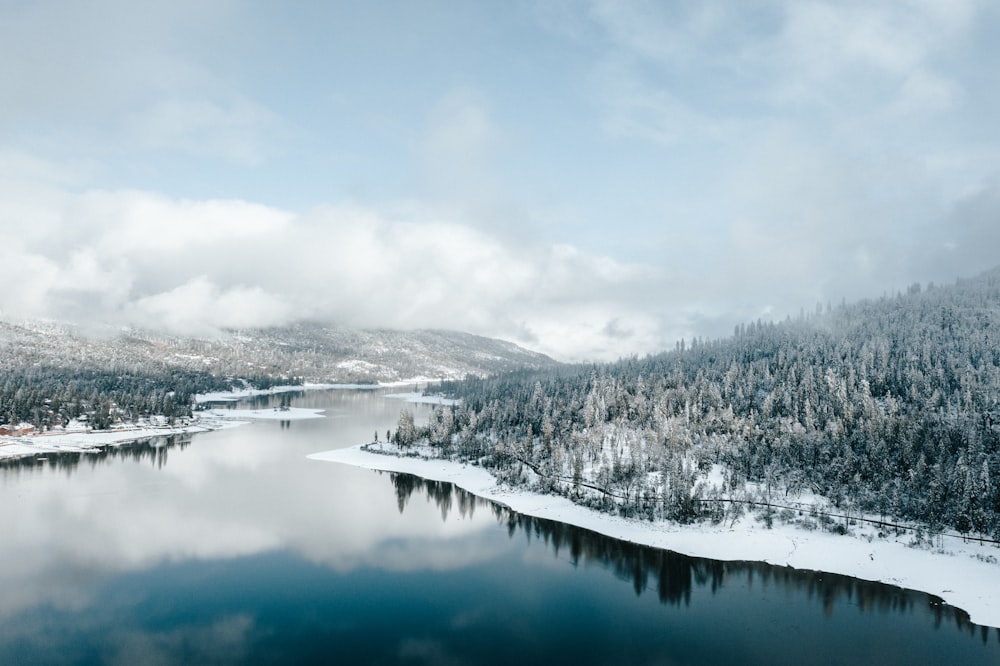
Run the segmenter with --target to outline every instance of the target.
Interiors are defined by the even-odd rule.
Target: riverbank
[[[82,427],[25,436],[0,438],[0,460],[54,453],[94,451],[101,448],[181,434],[208,432],[242,425],[255,420],[297,420],[323,418],[322,410],[298,408],[270,408],[261,410],[245,409],[213,409],[199,412],[193,417],[178,425],[157,425],[151,422],[124,425],[105,430],[90,430]]]
[[[910,546],[911,536],[878,538],[868,527],[852,528],[853,535],[837,535],[819,530],[810,531],[775,522],[771,530],[752,516],[745,516],[734,523],[683,525],[621,518],[576,505],[566,498],[497,485],[493,476],[483,468],[440,460],[401,457],[368,452],[358,446],[312,454],[311,459],[346,464],[369,469],[413,474],[429,480],[449,482],[482,498],[500,503],[520,513],[570,524],[625,541],[661,548],[691,556],[730,561],[760,561],[775,565],[835,573],[927,592],[969,613],[972,622],[1000,628],[1000,548],[948,539],[938,550]]]
[[[191,418],[173,426],[148,420],[139,423],[118,425],[107,430],[90,430],[85,424],[23,436],[0,437],[0,460],[63,452],[83,452],[165,436],[212,431],[242,425],[254,420],[279,420],[284,421],[323,418],[322,410],[295,408],[241,409],[216,408],[197,411]],[[425,378],[414,378],[401,381],[381,384],[315,383],[276,386],[266,389],[244,389],[195,395],[195,404],[204,406],[213,403],[235,403],[241,400],[290,392],[333,390],[374,390],[426,384],[431,381]],[[425,396],[418,391],[385,395],[406,402],[451,405],[457,401],[432,396]]]

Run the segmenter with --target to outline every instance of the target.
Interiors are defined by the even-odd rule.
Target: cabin
[[[10,436],[17,437],[31,435],[35,433],[35,426],[29,423],[22,422],[16,425],[4,424],[0,426],[0,436]]]

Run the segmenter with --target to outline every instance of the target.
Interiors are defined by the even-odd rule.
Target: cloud
[[[967,99],[962,73],[954,64],[969,42],[984,5],[974,0],[951,2],[913,0],[889,3],[806,1],[790,0],[752,5],[722,1],[697,3],[593,2],[588,16],[604,31],[610,45],[596,69],[611,131],[644,136],[654,142],[673,144],[689,128],[712,128],[763,116],[814,125],[829,123],[860,134],[883,131],[903,115],[947,112]]]
[[[118,0],[99,0],[84,9],[66,2],[22,3],[3,10],[0,82],[10,102],[0,107],[0,231],[5,239],[0,306],[9,314],[134,323],[198,332],[316,317],[358,326],[447,327],[512,339],[564,358],[609,358],[670,347],[680,336],[727,334],[737,322],[895,290],[915,280],[943,280],[989,267],[1000,160],[995,131],[996,9],[975,0],[704,2],[557,2],[512,9],[538,21],[496,21],[491,9],[431,16],[401,33],[359,7],[322,17],[356,28],[342,42],[303,28],[301,15],[248,13],[242,3],[168,3],[139,9]],[[278,145],[295,159],[278,164],[271,158]],[[450,35],[424,50],[421,37]],[[400,81],[398,71],[429,74]]]
[[[432,209],[339,204],[296,213],[239,200],[179,200],[136,190],[71,193],[55,187],[21,199],[13,210],[0,205],[0,230],[8,240],[0,280],[18,287],[0,292],[0,307],[7,316],[32,316],[78,321],[136,325],[207,336],[220,329],[278,325],[301,319],[317,319],[361,327],[450,328],[508,339],[566,360],[612,359],[670,348],[679,337],[726,335],[737,322],[794,313],[817,302],[871,296],[873,283],[881,289],[901,288],[915,280],[947,280],[991,267],[1000,203],[995,184],[969,195],[959,204],[913,220],[906,212],[928,209],[927,200],[881,206],[886,191],[858,197],[872,175],[834,157],[792,133],[761,142],[754,155],[767,169],[750,162],[726,188],[737,214],[725,220],[726,237],[706,236],[703,249],[692,245],[699,229],[675,251],[687,253],[687,263],[665,259],[663,267],[620,261],[569,245],[507,237],[456,218],[442,218]],[[36,234],[19,234],[21,219],[37,219],[42,226]]]
[[[961,277],[968,277],[997,265],[999,260],[997,253],[1000,243],[1000,180],[996,180],[977,191],[969,193],[945,216],[941,223],[923,231],[914,240],[915,251],[908,258],[908,268],[915,281],[935,281],[939,283],[947,283]]]
[[[720,335],[732,329],[724,323],[794,313],[820,302],[879,295],[957,264],[950,248],[959,247],[969,275],[991,266],[968,240],[944,242],[966,230],[987,248],[993,239],[986,226],[959,220],[985,219],[980,209],[996,210],[987,195],[1000,172],[990,149],[995,135],[983,124],[984,110],[996,108],[997,95],[981,81],[996,56],[982,41],[995,14],[984,2],[917,0],[883,3],[781,0],[754,4],[721,0],[697,3],[591,2],[585,14],[603,38],[590,72],[606,135],[644,167],[631,173],[649,181],[634,190],[661,219],[660,238],[648,242],[675,274],[669,283],[686,294],[664,293],[659,316],[671,329]]]
[[[301,215],[239,200],[174,200],[155,193],[128,190],[87,192],[23,202],[21,208],[48,225],[40,234],[15,241],[10,257],[0,268],[0,278],[22,286],[0,294],[0,306],[6,314],[146,326],[178,333],[210,335],[219,329],[277,325],[308,317],[364,327],[449,328],[508,338],[567,359],[608,358],[645,351],[660,344],[660,323],[642,311],[641,297],[650,281],[661,281],[658,270],[585,253],[573,246],[515,241],[461,221],[436,219],[431,212],[400,219],[399,212],[356,205],[325,206]],[[0,227],[13,239],[18,222],[12,216],[1,216]]]
[[[65,222],[72,222],[91,233],[99,233],[97,243],[105,252],[118,256],[136,256],[140,258],[151,253],[175,255],[180,252],[191,252],[192,246],[222,244],[238,245],[249,240],[280,235],[291,224],[292,214],[262,205],[238,200],[175,200],[151,192],[126,191],[92,191],[75,198],[75,204],[65,212]]]
[[[234,329],[280,325],[293,319],[289,304],[258,286],[249,287],[240,285],[224,290],[220,289],[203,275],[168,291],[140,298],[129,304],[125,317],[140,325],[155,322],[170,332],[184,334],[209,335],[221,329]]]

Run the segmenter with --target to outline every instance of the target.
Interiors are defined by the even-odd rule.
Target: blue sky
[[[8,2],[0,2],[0,223],[6,247],[0,308],[6,317],[46,317],[91,323],[134,324],[195,333],[313,318],[360,326],[447,327],[510,339],[565,359],[606,359],[671,347],[679,337],[724,335],[742,320],[780,318],[823,303],[891,293],[915,281],[950,281],[1000,264],[1000,44],[1000,9],[979,0],[871,2],[300,2]]]

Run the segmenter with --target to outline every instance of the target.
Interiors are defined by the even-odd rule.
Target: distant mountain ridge
[[[212,338],[188,338],[135,329],[84,329],[67,324],[42,321],[0,322],[0,424],[30,423],[39,431],[52,429],[85,415],[92,426],[101,430],[119,422],[132,422],[158,414],[172,420],[190,415],[195,394],[252,386],[262,390],[279,384],[318,383],[384,383],[411,380],[456,379],[472,375],[481,377],[516,368],[540,369],[559,365],[548,357],[499,340],[459,332],[427,330],[410,331],[356,330],[329,325],[304,323],[284,327],[223,332]]]
[[[6,359],[3,365],[36,365],[83,369],[95,368],[150,372],[159,369],[176,368],[223,377],[293,377],[316,382],[391,382],[415,378],[456,379],[470,374],[480,376],[520,368],[542,368],[557,365],[553,359],[502,340],[447,330],[362,330],[316,323],[300,323],[279,327],[221,332],[216,338],[179,337],[140,329],[84,330],[67,324],[33,321],[17,324],[0,321],[0,351]]]

